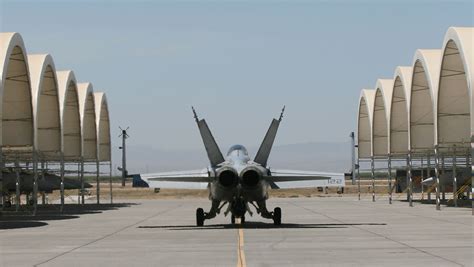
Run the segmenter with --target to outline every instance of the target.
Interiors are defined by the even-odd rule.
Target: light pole
[[[125,181],[128,174],[127,175],[126,162],[126,139],[130,136],[127,134],[127,130],[130,128],[128,126],[125,130],[119,127],[121,131],[121,133],[118,137],[122,137],[122,146],[118,148],[122,150],[122,167],[118,169],[122,171],[122,187],[126,186],[125,185]]]

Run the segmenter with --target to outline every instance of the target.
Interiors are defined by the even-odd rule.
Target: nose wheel
[[[273,217],[274,225],[281,225],[281,209],[280,207],[276,207],[275,209],[274,207]]]
[[[231,224],[235,224],[236,217],[233,215],[231,215]],[[245,222],[245,216],[241,216],[240,219],[240,224],[244,224]]]
[[[202,208],[198,208],[196,211],[196,225],[199,226],[203,226],[205,218],[204,210]]]

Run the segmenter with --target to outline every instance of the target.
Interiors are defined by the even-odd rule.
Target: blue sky
[[[201,117],[205,117],[219,143],[225,146],[236,143],[252,146],[258,145],[263,137],[272,117],[278,116],[282,105],[288,106],[276,143],[285,144],[312,142],[345,142],[356,126],[356,114],[360,89],[373,87],[377,78],[391,78],[396,65],[411,65],[415,50],[419,48],[441,48],[444,34],[449,26],[474,26],[474,4],[470,1],[337,1],[259,1],[223,2],[119,1],[0,1],[0,30],[21,32],[29,53],[51,53],[58,70],[73,69],[79,81],[92,81],[95,90],[107,92],[111,113],[113,142],[118,145],[118,126],[130,126],[130,144],[143,145],[161,149],[193,149],[203,147],[189,107],[194,105]]]

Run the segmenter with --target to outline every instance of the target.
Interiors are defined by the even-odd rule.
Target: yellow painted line
[[[244,238],[242,225],[240,225],[238,229],[238,245],[237,254],[238,258],[237,267],[246,267],[246,263],[244,249]]]

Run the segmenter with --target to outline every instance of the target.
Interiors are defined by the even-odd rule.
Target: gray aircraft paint
[[[230,211],[233,217],[244,217],[246,213],[252,214],[249,203],[254,205],[262,217],[272,219],[279,224],[281,220],[281,210],[276,207],[274,212],[267,211],[266,202],[269,188],[281,188],[312,187],[322,185],[344,187],[344,173],[330,173],[271,169],[266,165],[283,115],[284,107],[278,120],[273,119],[254,160],[251,159],[246,148],[241,145],[234,145],[228,151],[225,160],[207,124],[204,119],[200,120],[193,107],[194,118],[197,124],[211,165],[205,169],[186,171],[146,174],[141,174],[140,178],[150,187],[168,188],[209,189],[209,198],[212,203],[210,211],[201,215],[206,219],[210,219],[219,214],[225,203],[228,203],[227,209],[223,214],[227,215]],[[198,209],[196,214],[202,214],[202,210]]]

